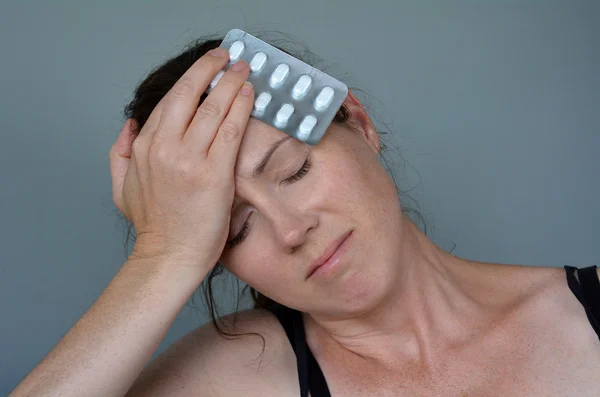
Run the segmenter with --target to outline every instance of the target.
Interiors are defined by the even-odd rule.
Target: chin
[[[384,269],[377,269],[369,268],[347,273],[339,280],[339,284],[336,287],[332,287],[326,299],[321,300],[319,311],[322,311],[332,315],[350,316],[359,315],[373,310],[385,300],[393,290],[394,286],[392,274]]]

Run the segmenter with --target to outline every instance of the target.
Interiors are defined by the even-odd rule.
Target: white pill
[[[334,96],[334,89],[328,86],[323,88],[319,95],[317,97],[314,102],[314,108],[319,111],[323,111],[330,105],[332,101]]]
[[[257,52],[259,53],[255,54],[249,65],[251,72],[256,73],[260,72],[263,68],[266,63],[267,59],[267,55],[263,52]]]
[[[289,120],[294,111],[294,107],[291,104],[287,103],[283,104],[277,113],[275,117],[274,123],[277,128],[284,128]]]
[[[317,123],[317,119],[313,114],[305,116],[298,129],[297,135],[299,140],[305,141],[310,135],[313,129]]]
[[[231,46],[229,50],[230,58],[230,62],[235,62],[239,60],[245,49],[245,44],[241,41],[235,41]]]
[[[207,92],[213,91],[211,90],[214,89],[218,82],[224,74],[225,72],[222,70],[215,76],[211,82],[209,87],[207,90]]]
[[[271,94],[268,92],[262,92],[256,99],[254,103],[253,115],[258,116],[262,115],[269,104],[272,98]]]
[[[310,88],[311,86],[312,81],[311,77],[307,75],[304,75],[299,78],[292,91],[292,97],[297,100],[298,100],[304,97]]]
[[[281,63],[283,64],[278,65],[274,72],[272,74],[270,79],[270,83],[271,87],[276,88],[282,85],[284,81],[285,81],[289,74],[289,69],[290,69],[289,65],[285,64]]]

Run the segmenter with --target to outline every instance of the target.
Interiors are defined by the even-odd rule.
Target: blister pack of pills
[[[226,35],[220,46],[229,50],[230,62],[213,80],[207,92],[213,89],[226,70],[235,63],[241,60],[248,62],[251,71],[248,80],[254,85],[255,99],[252,116],[278,129],[299,140],[311,145],[318,144],[346,97],[348,92],[346,85],[325,73],[257,38],[239,29],[232,29]]]

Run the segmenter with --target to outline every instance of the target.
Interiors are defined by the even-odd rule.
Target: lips
[[[322,255],[315,259],[308,268],[307,279],[313,275],[319,267],[326,263],[329,258],[334,254],[343,243],[350,235],[353,230],[349,230],[339,237],[333,241],[329,245],[325,250]]]

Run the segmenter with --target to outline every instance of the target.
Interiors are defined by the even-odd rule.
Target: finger
[[[111,148],[109,153],[111,177],[112,181],[113,200],[118,209],[123,212],[122,198],[123,182],[129,165],[132,152],[132,145],[136,135],[135,133],[137,129],[135,121],[132,119],[128,119],[124,125],[118,138]]]
[[[209,157],[216,160],[214,163],[224,172],[233,173],[241,141],[247,126],[254,102],[254,91],[251,82],[246,82],[240,90],[235,98],[225,119],[219,128],[215,138],[209,150]]]
[[[214,139],[217,132],[230,109],[232,103],[237,96],[242,86],[249,76],[249,68],[247,63],[243,61],[239,61],[229,69],[221,78],[216,86],[198,108],[184,137],[188,144],[192,145],[203,153],[207,153]]]
[[[228,50],[220,47],[210,51],[195,62],[172,87],[159,104],[160,108],[160,117],[159,126],[155,131],[156,136],[177,136],[181,138],[186,130],[196,111],[201,96],[206,90],[212,80],[220,70],[222,70],[229,61]]]

